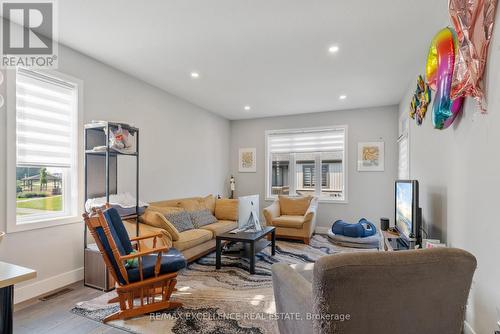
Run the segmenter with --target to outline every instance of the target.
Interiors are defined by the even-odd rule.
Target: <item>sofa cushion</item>
[[[164,206],[166,207],[158,206],[149,206],[145,211],[145,212],[152,211],[157,212],[162,214],[173,213],[183,211],[183,209],[178,207]]]
[[[190,197],[192,198],[187,198],[177,199],[167,200],[155,202],[151,202],[150,204],[151,206],[170,207],[177,207],[181,208],[181,205],[183,201],[190,200],[198,200],[201,198],[199,197]]]
[[[160,267],[160,274],[164,274],[178,271],[186,266],[186,260],[182,254],[177,250],[172,248],[166,253],[162,254],[161,258]],[[154,271],[157,259],[157,255],[147,255],[142,257],[142,270],[144,279],[154,277]],[[138,267],[134,267],[127,270],[128,278],[130,283],[140,281],[140,271]]]
[[[179,239],[179,232],[177,229],[162,213],[151,210],[148,209],[140,218],[141,222],[145,224],[166,230],[174,241]]]
[[[236,199],[217,199],[215,206],[215,215],[218,220],[227,220],[238,221],[238,205],[239,201]]]
[[[201,227],[201,229],[203,229],[211,231],[216,236],[230,231],[238,227],[238,223],[235,221],[223,220],[219,220],[218,222],[208,225]]]
[[[113,207],[104,211],[104,216],[113,240],[120,255],[127,255],[134,250],[133,248],[126,230],[118,213]],[[125,280],[121,273],[117,262],[113,254],[111,245],[105,232],[103,226],[97,226],[95,229],[97,235],[118,277],[120,283],[124,284]]]
[[[215,197],[212,195],[208,195],[208,196],[201,198],[200,201],[202,203],[203,207],[209,209],[213,215],[215,212]]]
[[[182,208],[188,210],[185,208],[193,209],[193,207],[201,209],[206,208],[210,209],[214,214],[215,210],[215,197],[212,195],[208,195],[205,197],[195,197],[169,200],[153,202],[150,203],[150,206],[159,207],[173,207]]]
[[[202,210],[189,212],[192,222],[196,229],[206,225],[216,223],[217,219],[212,213],[209,209],[204,209]]]
[[[173,225],[174,225],[176,229],[180,232],[181,232],[195,228],[191,220],[190,214],[186,211],[179,211],[181,212],[177,212],[169,213],[165,214],[165,218]]]
[[[130,254],[134,250],[130,240],[129,236],[117,209],[113,208],[109,208],[103,212],[105,218],[108,223],[111,232],[116,245],[122,255]]]
[[[188,199],[180,202],[180,207],[186,210],[187,211],[199,211],[205,208],[204,205],[205,204],[201,202],[200,199]]]
[[[305,214],[309,207],[312,197],[309,196],[305,197],[292,197],[284,196],[280,195],[279,198],[281,215],[299,215],[303,216]]]
[[[297,228],[302,228],[302,227],[305,222],[306,221],[304,216],[290,215],[283,215],[272,220],[274,226],[280,227]]]
[[[196,246],[212,239],[213,238],[213,234],[211,231],[203,229],[192,229],[179,233],[179,239],[173,242],[173,246],[180,251]]]

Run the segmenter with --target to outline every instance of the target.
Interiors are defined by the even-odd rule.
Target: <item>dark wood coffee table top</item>
[[[226,233],[216,236],[216,269],[221,269],[222,241],[242,242],[245,246],[245,251],[243,252],[243,256],[249,258],[249,271],[251,274],[255,274],[255,270],[256,254],[266,247],[271,245],[271,255],[274,256],[276,251],[275,232],[275,227],[271,226],[266,226],[262,228],[262,230],[257,232],[245,231],[234,233]],[[269,235],[271,240],[260,240]]]
[[[250,231],[241,231],[236,233],[232,233],[228,232],[216,236],[216,239],[240,242],[246,242],[259,240],[276,229],[272,226],[264,226],[261,231],[256,232]]]

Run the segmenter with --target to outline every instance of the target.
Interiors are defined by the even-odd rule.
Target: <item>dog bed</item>
[[[330,229],[327,234],[329,238],[334,244],[345,247],[360,248],[370,249],[375,248],[381,248],[381,236],[379,232],[371,236],[359,238],[347,237],[348,236],[338,235],[334,234]]]

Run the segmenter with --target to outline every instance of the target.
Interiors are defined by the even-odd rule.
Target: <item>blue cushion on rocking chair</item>
[[[110,208],[102,212],[106,220],[113,240],[120,255],[127,255],[132,253],[133,249],[130,239],[120,216],[115,208]],[[160,270],[160,274],[175,272],[186,266],[186,261],[184,257],[178,250],[172,248],[166,253],[162,253]],[[125,284],[126,282],[121,273],[103,229],[102,227],[97,227],[96,232],[112,265],[120,283]],[[157,258],[156,254],[142,256],[143,279],[154,277],[154,269]],[[138,266],[127,269],[129,283],[135,282],[140,280],[140,274]]]
[[[162,253],[162,256],[160,268],[160,274],[164,274],[169,273],[176,272],[185,267],[186,267],[186,261],[183,255],[176,248],[172,248],[166,253]],[[154,270],[157,258],[157,255],[147,255],[142,257],[143,278],[145,279],[154,277]],[[133,268],[127,269],[129,283],[136,282],[141,280],[140,275],[139,267],[135,267]]]

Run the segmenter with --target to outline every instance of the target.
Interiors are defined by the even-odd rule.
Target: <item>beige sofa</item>
[[[161,233],[162,237],[160,239],[164,246],[173,247],[182,252],[189,262],[194,260],[215,250],[215,236],[237,228],[238,212],[238,200],[224,199],[220,200],[211,195],[204,197],[197,197],[169,200],[157,202],[152,202],[140,219],[139,235],[143,235],[153,233]],[[192,211],[200,210],[205,208],[210,210],[217,218],[217,222],[195,229],[180,232],[165,218],[164,214],[181,210]],[[130,235],[135,234],[136,228],[134,221],[126,221],[125,224]],[[152,246],[151,241],[143,243],[141,246],[151,248]]]
[[[318,197],[289,197],[280,195],[278,199],[271,205],[263,210],[267,225],[276,227],[276,237],[281,238],[295,239],[302,240],[305,244],[309,244],[311,236],[313,235],[316,223],[318,201]]]

